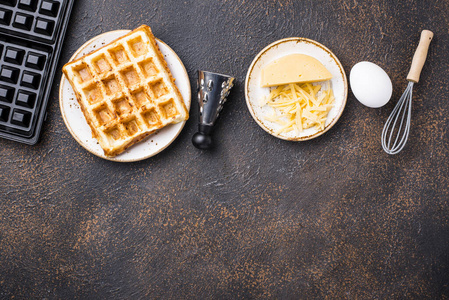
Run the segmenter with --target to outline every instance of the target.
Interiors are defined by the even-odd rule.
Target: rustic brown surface
[[[196,130],[197,105],[192,105],[191,118],[176,141],[156,157],[137,163],[122,164],[105,161],[90,154],[77,144],[64,125],[58,106],[58,84],[61,72],[57,74],[40,143],[32,147],[0,139],[0,298],[73,298],[84,299],[199,298],[368,299],[432,299],[449,297],[449,219],[448,114],[449,1],[296,1],[192,0],[124,1],[76,0],[59,66],[63,65],[77,48],[93,36],[111,30],[136,27],[143,23],[150,25],[155,35],[171,46],[185,63],[193,86],[198,68],[234,75],[238,78],[215,133],[218,148],[209,152],[196,150],[189,141]],[[251,118],[244,100],[244,77],[254,56],[269,43],[292,35],[314,39],[330,48],[340,59],[347,73],[356,62],[367,60],[378,64],[392,77],[395,100],[378,110],[363,107],[350,92],[347,106],[339,122],[326,134],[311,141],[299,143],[281,141],[265,133]],[[406,85],[405,77],[422,29],[431,29],[435,34],[421,78],[414,90],[412,129],[408,145],[398,156],[389,156],[382,151],[379,138],[383,124]]]

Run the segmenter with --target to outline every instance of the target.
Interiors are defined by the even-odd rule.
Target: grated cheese
[[[278,124],[281,127],[277,130],[276,134],[293,131],[299,133],[306,129],[314,127],[318,130],[324,130],[326,121],[329,111],[333,108],[334,98],[332,88],[329,87],[324,90],[323,85],[313,85],[309,83],[289,83],[291,84],[282,85],[272,89],[269,96],[265,97],[260,100],[260,106],[267,106],[272,108],[272,112],[268,115],[264,116],[265,120]]]

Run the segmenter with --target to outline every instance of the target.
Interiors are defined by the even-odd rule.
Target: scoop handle
[[[415,52],[409,72],[407,76],[407,80],[416,83],[419,81],[421,71],[423,67],[426,60],[427,55],[429,46],[434,34],[428,30],[422,30],[419,44]]]

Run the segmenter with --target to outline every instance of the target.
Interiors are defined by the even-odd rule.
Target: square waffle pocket
[[[170,124],[178,123],[188,119],[188,112],[181,95],[152,33],[150,27],[143,25],[138,28],[105,46],[63,66],[63,71],[74,90],[78,102],[95,138],[97,139],[106,156],[116,156],[154,132]]]

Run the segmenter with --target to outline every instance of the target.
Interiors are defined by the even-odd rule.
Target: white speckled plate
[[[245,88],[245,96],[248,108],[255,121],[266,131],[272,135],[285,140],[298,141],[308,140],[317,137],[330,129],[337,121],[341,115],[346,105],[348,90],[347,79],[343,67],[335,55],[327,48],[318,42],[305,38],[293,37],[279,40],[265,47],[255,58],[250,66],[246,77]],[[266,106],[261,107],[259,103],[262,98],[270,94],[270,88],[263,88],[260,86],[261,78],[261,71],[263,67],[272,61],[281,57],[296,53],[309,55],[317,59],[330,71],[333,76],[331,83],[335,98],[335,104],[329,113],[324,130],[318,130],[314,128],[307,129],[297,134],[293,131],[276,134],[276,131],[281,127],[278,124],[268,121],[263,118],[271,108]]]
[[[92,132],[84,117],[76,99],[75,93],[66,77],[62,74],[59,93],[60,108],[65,124],[72,135],[80,145],[93,154],[105,159],[120,162],[128,162],[139,161],[154,156],[170,145],[176,138],[183,129],[185,122],[167,126],[141,142],[131,147],[121,154],[115,157],[106,157],[102,149],[95,138],[92,137]],[[191,96],[190,83],[187,72],[182,62],[177,55],[168,45],[161,41],[157,40],[158,45],[165,59],[185,102],[187,109],[190,110]],[[76,59],[97,49],[130,32],[130,30],[116,30],[99,35],[90,40],[80,47],[73,55],[70,60]]]

